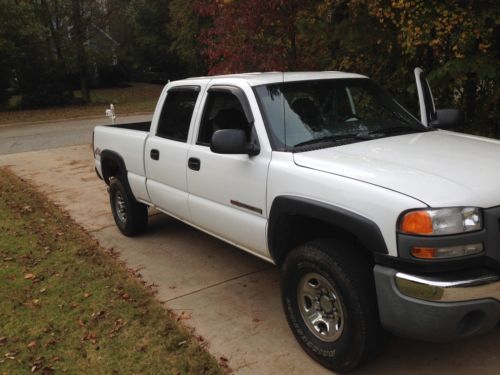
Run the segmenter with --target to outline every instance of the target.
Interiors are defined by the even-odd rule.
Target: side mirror
[[[463,125],[465,117],[463,111],[456,109],[437,109],[436,112],[436,119],[430,124],[434,127],[445,129],[450,128],[456,126]]]
[[[215,131],[212,136],[210,148],[212,152],[222,154],[245,154],[253,156],[258,154],[260,150],[258,145],[248,143],[245,131],[240,129],[223,129]]]

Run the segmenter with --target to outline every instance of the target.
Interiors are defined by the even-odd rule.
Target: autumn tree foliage
[[[199,35],[199,42],[204,46],[203,53],[207,60],[209,74],[251,71],[292,70],[317,67],[310,55],[304,53],[301,44],[301,33],[299,29],[304,19],[312,14],[314,1],[272,0],[265,1],[255,0],[197,0],[194,5],[194,10],[202,17],[210,20],[210,26],[205,28]]]
[[[194,12],[193,5],[196,0],[170,0],[168,7],[170,15],[166,30],[170,37],[169,52],[176,57],[184,68],[184,73],[189,76],[194,76],[206,73],[205,68],[205,61],[201,54],[201,48],[199,47],[198,36],[203,25],[201,17]]]
[[[482,122],[498,125],[498,103],[500,92],[497,81],[499,65],[500,33],[500,6],[497,0],[461,1],[416,0],[411,2],[400,0],[362,0],[358,3],[366,5],[370,14],[380,22],[378,28],[397,36],[396,41],[401,51],[401,62],[421,66],[430,72],[430,79],[435,85],[439,104],[459,104],[471,118],[483,117]]]
[[[205,23],[197,37],[210,74],[251,71],[294,70],[339,70],[360,72],[373,78],[392,90],[398,98],[411,107],[416,107],[416,96],[412,73],[413,67],[422,66],[428,73],[440,107],[452,106],[464,108],[470,121],[478,121],[486,126],[481,132],[488,134],[500,133],[498,109],[499,95],[498,80],[500,32],[500,2],[495,0],[268,0],[193,0],[193,9]]]
[[[417,102],[412,70],[417,66],[423,67],[428,74],[439,107],[459,107],[466,111],[469,128],[478,133],[500,137],[499,111],[500,93],[498,82],[500,53],[500,0],[70,0],[0,0],[0,106],[6,104],[11,93],[21,93],[22,105],[28,107],[65,104],[73,101],[73,89],[79,86],[85,99],[89,100],[87,84],[111,77],[114,70],[118,76],[144,77],[146,71],[161,72],[170,80],[195,75],[260,71],[339,70],[358,72],[371,77],[389,89],[407,106],[416,108]]]

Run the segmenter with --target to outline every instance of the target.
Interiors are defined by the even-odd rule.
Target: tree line
[[[426,71],[439,107],[459,107],[466,112],[469,128],[486,135],[499,136],[499,89],[497,84],[500,44],[500,3],[495,0],[154,0],[0,0],[0,103],[13,94],[21,95],[20,106],[29,107],[74,103],[73,90],[78,88],[82,93],[78,101],[89,102],[89,88],[101,85],[113,85],[126,80],[164,80],[196,75],[253,71],[342,70],[366,74],[390,90],[400,100],[412,109],[416,107],[416,91],[411,70],[418,65]]]

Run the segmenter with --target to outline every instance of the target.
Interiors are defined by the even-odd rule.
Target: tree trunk
[[[289,13],[288,18],[289,22],[288,31],[288,37],[290,45],[290,49],[288,55],[288,70],[296,70],[297,66],[297,59],[296,26],[296,11],[294,1],[290,1],[288,9]]]
[[[65,63],[61,47],[61,40],[59,31],[57,28],[57,18],[58,6],[57,1],[54,1],[54,11],[51,15],[51,11],[47,3],[47,0],[41,0],[42,11],[44,19],[44,23],[48,26],[50,33],[51,38],[56,52],[56,55],[62,67],[65,69]],[[54,18],[56,20],[56,24],[54,27]]]
[[[85,31],[83,25],[82,7],[81,0],[72,0],[72,7],[73,29],[74,43],[80,79],[80,87],[83,101],[86,103],[90,103],[90,92],[87,81],[88,77],[88,62],[85,47],[85,40],[86,42]]]
[[[469,121],[474,118],[476,106],[476,99],[477,81],[476,77],[474,73],[467,73],[467,75],[464,87],[464,100],[466,119]],[[479,129],[483,131],[487,129]],[[474,127],[478,127],[475,124]]]

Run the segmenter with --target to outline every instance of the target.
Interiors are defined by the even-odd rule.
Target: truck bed
[[[147,122],[138,122],[121,124],[108,125],[115,128],[117,128],[126,129],[139,131],[144,132],[149,132],[150,130],[151,125],[151,121]]]
[[[104,151],[112,151],[118,154],[123,160],[126,166],[128,172],[140,176],[145,176],[144,161],[144,149],[146,140],[149,135],[149,130],[151,126],[151,122],[138,122],[134,123],[129,123],[97,126],[94,131],[94,147]]]

